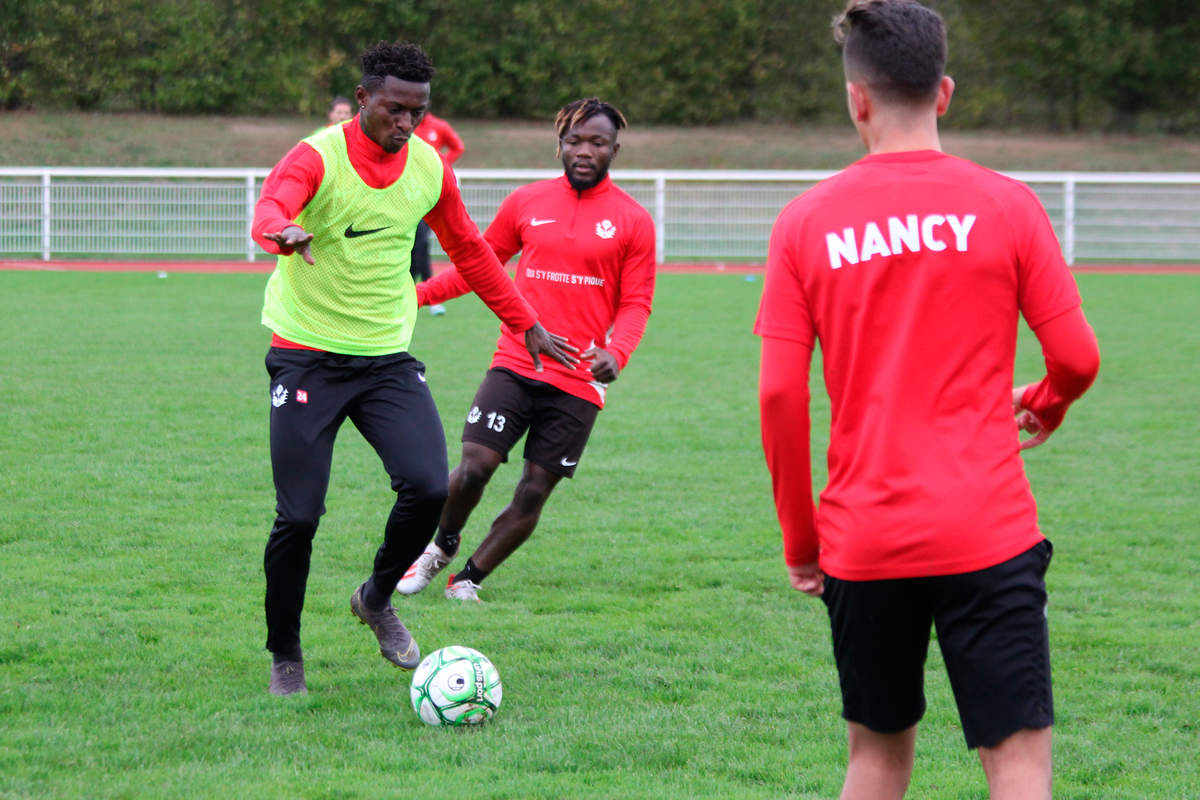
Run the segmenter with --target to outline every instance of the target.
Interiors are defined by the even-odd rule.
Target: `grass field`
[[[0,166],[139,166],[270,167],[299,140],[321,125],[321,120],[296,117],[180,117],[140,114],[0,112]],[[863,147],[850,123],[822,126],[750,123],[684,128],[641,125],[635,118],[621,135],[622,147],[615,169],[840,169],[862,156]],[[1030,133],[1006,131],[956,131],[952,112],[943,122],[943,149],[999,170],[1170,171],[1200,171],[1200,137]],[[555,168],[553,127],[549,119],[543,122],[456,119],[451,120],[467,145],[457,168]]]
[[[453,642],[475,646],[494,659],[504,680],[504,704],[495,720],[479,730],[430,730],[411,712],[406,677],[380,659],[373,636],[348,614],[349,593],[367,573],[391,500],[378,460],[350,425],[339,438],[326,517],[316,540],[304,632],[310,694],[281,700],[266,693],[261,558],[273,503],[266,449],[265,331],[257,323],[265,276],[0,272],[0,596],[0,798],[324,798],[456,796],[486,798],[827,798],[836,795],[844,767],[843,728],[823,606],[787,588],[758,438],[755,393],[758,344],[749,332],[762,283],[739,275],[663,275],[645,343],[612,392],[576,479],[558,490],[534,538],[486,582],[484,606],[455,607],[433,590],[397,603],[426,653]],[[1056,556],[1048,577],[1058,716],[1056,798],[1200,798],[1199,501],[1199,276],[1081,275],[1078,280],[1104,355],[1100,379],[1050,441],[1025,459]],[[496,323],[476,301],[466,298],[441,319],[421,318],[413,351],[426,361],[456,462],[459,423],[491,352]],[[976,758],[965,750],[936,647],[928,664],[929,711],[922,725],[911,798],[982,798],[983,780]],[[470,547],[505,501],[517,474],[511,464],[502,469],[464,536]],[[1022,336],[1017,379],[1041,375],[1036,341]],[[821,450],[828,410],[819,404],[813,442]]]

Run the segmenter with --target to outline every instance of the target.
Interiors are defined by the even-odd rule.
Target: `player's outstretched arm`
[[[428,280],[420,283],[416,286],[418,306],[441,304],[471,292],[471,288],[453,265],[448,269],[444,270]]]
[[[263,238],[273,242],[284,252],[294,252],[300,254],[307,264],[312,266],[315,262],[311,252],[311,242],[314,236],[297,225],[286,226],[282,231],[262,234]]]
[[[517,289],[513,281],[467,213],[451,171],[446,169],[443,177],[442,196],[424,217],[463,281],[505,325],[515,332],[526,332],[537,322],[538,314]],[[434,302],[433,295],[426,290],[426,302]],[[535,340],[544,344],[542,337],[534,335]],[[539,350],[551,355],[554,350]]]

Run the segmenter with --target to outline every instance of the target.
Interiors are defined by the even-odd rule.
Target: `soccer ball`
[[[502,687],[498,671],[488,658],[478,651],[464,646],[448,646],[430,654],[422,660],[413,675],[410,693],[413,708],[424,722],[432,726],[458,726],[479,724],[493,717],[501,702]]]

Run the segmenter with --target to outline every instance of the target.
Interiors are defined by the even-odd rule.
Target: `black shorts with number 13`
[[[524,453],[525,459],[563,477],[572,477],[585,447],[599,410],[598,406],[546,383],[529,379],[502,368],[493,368],[488,371],[475,396],[464,426],[462,440],[482,445],[500,453],[507,462],[509,451],[528,430]]]

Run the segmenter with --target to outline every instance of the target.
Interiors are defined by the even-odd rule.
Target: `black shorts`
[[[823,597],[829,613],[843,701],[843,717],[880,733],[896,733],[918,723],[925,709],[923,678],[931,626],[935,627],[968,747],[993,747],[1020,729],[1040,729],[1054,724],[1044,576],[1051,560],[1052,544],[1044,540],[1022,554],[987,569],[955,575],[875,581],[846,581],[826,576]]]
[[[483,445],[501,454],[506,462],[509,451],[528,430],[524,458],[561,477],[572,478],[585,447],[599,410],[598,406],[543,382],[528,379],[502,368],[493,368],[488,371],[475,396],[464,427],[462,441]]]

